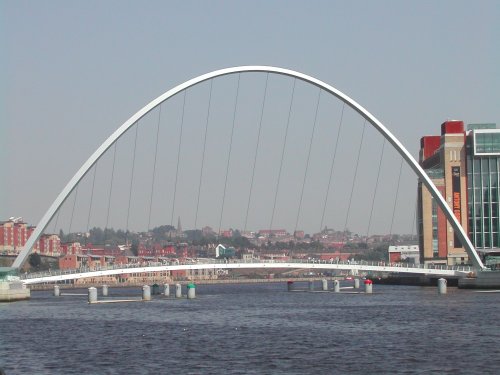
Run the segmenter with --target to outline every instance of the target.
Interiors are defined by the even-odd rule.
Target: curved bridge
[[[218,70],[192,79],[173,88],[149,103],[130,118],[111,135],[88,159],[68,183],[47,211],[28,240],[25,246],[13,264],[13,268],[20,268],[31,251],[33,246],[61,206],[81,180],[108,149],[132,126],[148,113],[165,101],[186,89],[200,83],[214,78],[232,74],[254,72],[270,73],[288,76],[304,81],[320,88],[341,100],[361,115],[369,123],[386,138],[389,143],[393,146],[422,181],[438,204],[461,241],[474,267],[480,270],[485,268],[479,256],[461,225],[436,187],[418,163],[396,137],[373,115],[351,98],[327,83],[302,73],[287,69],[268,66],[242,66]]]
[[[382,262],[338,262],[322,261],[311,262],[297,261],[261,261],[245,263],[244,262],[232,263],[219,262],[207,263],[186,264],[166,265],[156,265],[141,267],[134,267],[114,268],[85,272],[75,271],[63,273],[29,274],[25,275],[22,281],[26,284],[33,284],[48,283],[86,278],[117,275],[122,275],[138,273],[148,273],[165,271],[210,269],[214,270],[227,269],[256,269],[263,268],[274,269],[278,268],[291,269],[343,270],[353,271],[402,273],[448,277],[464,277],[473,270],[468,266],[461,266],[433,268],[425,268],[420,265],[406,264],[388,264],[386,265]]]

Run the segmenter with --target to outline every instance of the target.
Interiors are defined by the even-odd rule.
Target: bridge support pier
[[[97,303],[98,298],[97,294],[97,290],[95,287],[92,287],[88,288],[88,303]]]
[[[191,283],[187,285],[187,298],[190,299],[194,299],[195,297],[196,292],[195,291],[195,284]]]
[[[373,282],[370,280],[368,279],[364,281],[365,287],[365,293],[368,294],[372,294],[373,286]]]
[[[151,299],[151,289],[149,285],[144,285],[142,288],[142,300],[145,301],[150,301]]]
[[[443,278],[439,278],[441,279],[438,279],[438,293],[441,294],[446,294],[447,292],[447,280]]]
[[[323,279],[322,282],[322,289],[323,291],[327,291],[328,289],[328,281],[327,279]]]
[[[334,291],[335,293],[339,293],[340,291],[340,284],[338,280],[334,280],[333,284],[334,286]]]

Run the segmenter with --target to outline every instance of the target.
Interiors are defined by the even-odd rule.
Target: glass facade
[[[437,179],[444,178],[444,172],[442,168],[428,168],[430,169],[425,169],[426,174],[432,179]]]
[[[500,155],[500,131],[483,131],[479,130],[473,132],[474,144],[474,155],[489,154],[496,154]]]
[[[476,124],[469,124],[467,125],[467,129],[468,131],[482,129],[496,129],[496,124],[494,123],[478,123]]]
[[[500,169],[500,156],[479,156],[478,153],[467,152],[467,176],[469,227],[469,237],[476,248],[481,249],[488,249],[500,247],[499,231],[500,225],[499,215],[500,189],[499,173]],[[475,133],[476,151],[479,147],[479,142],[482,142],[481,147],[489,153],[497,146],[500,153],[500,133],[495,132],[491,138],[488,133]],[[473,137],[468,137],[467,142],[468,151],[473,147]]]

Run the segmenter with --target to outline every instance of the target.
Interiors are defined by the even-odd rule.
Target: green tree
[[[135,241],[132,241],[131,247],[130,249],[133,255],[136,256],[138,255],[138,249],[139,245],[138,241],[134,240]]]
[[[33,253],[29,255],[28,261],[31,267],[38,270],[42,262],[41,261],[41,256],[37,253]]]

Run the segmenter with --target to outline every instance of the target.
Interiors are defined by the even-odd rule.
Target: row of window
[[[500,133],[494,132],[488,132],[484,133],[475,133],[475,148],[476,153],[496,153],[500,152]]]
[[[433,256],[436,257],[439,255],[438,236],[438,208],[437,203],[434,198],[430,198],[432,199],[432,240],[433,252]]]

